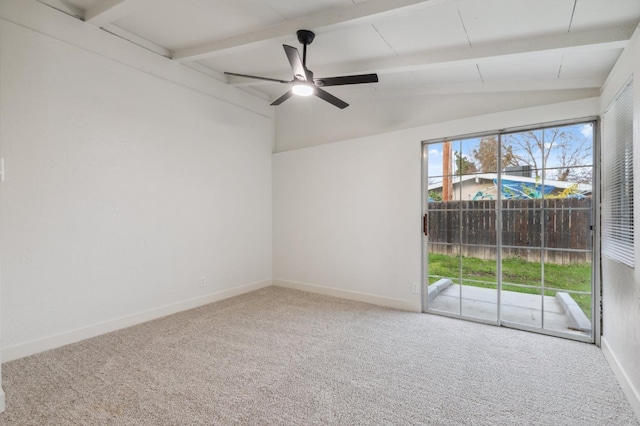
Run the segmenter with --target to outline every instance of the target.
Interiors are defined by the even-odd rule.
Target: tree
[[[591,162],[591,141],[584,138],[581,140],[576,140],[572,137],[559,142],[556,151],[556,160],[560,166],[557,171],[556,180],[583,183],[592,183],[592,173],[591,168],[577,167],[583,166]]]
[[[432,190],[428,190],[429,197],[429,201],[442,201],[442,194],[443,193]],[[434,178],[428,178],[427,181],[427,185],[430,186],[438,183],[442,183],[439,181]]]
[[[585,184],[592,184],[593,182],[592,167],[576,167],[570,169],[569,173],[567,176],[566,181]]]
[[[587,179],[585,174],[580,167],[588,164],[591,157],[591,141],[585,137],[581,139],[575,133],[568,131],[566,127],[557,127],[538,131],[529,131],[518,133],[508,134],[503,137],[504,145],[510,148],[516,165],[530,165],[536,177],[547,178],[546,174],[548,169],[553,169],[553,176],[554,180],[567,181],[575,178],[581,181]]]
[[[430,190],[429,193],[429,197],[430,201],[442,201],[442,194],[432,190]]]
[[[482,138],[479,143],[478,148],[472,151],[474,157],[480,166],[480,171],[486,173],[493,172],[497,172],[498,168],[497,159],[498,141],[496,136],[488,136]],[[518,165],[518,163],[512,151],[512,147],[511,146],[502,149],[502,168]]]
[[[474,162],[471,161],[460,153],[456,151],[455,154],[455,160],[456,168],[455,175],[460,175],[476,173],[477,172],[477,168]]]

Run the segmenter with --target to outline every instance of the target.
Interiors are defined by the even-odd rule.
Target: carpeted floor
[[[3,382],[7,397],[7,411],[0,416],[0,424],[39,425],[128,425],[273,424],[312,425],[316,424],[561,425],[639,425],[600,350],[593,345],[424,314],[411,313],[270,286],[255,292],[8,363],[3,366]]]

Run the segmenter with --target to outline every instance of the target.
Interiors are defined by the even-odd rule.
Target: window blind
[[[602,255],[619,261],[631,267],[635,266],[634,240],[633,193],[634,178],[633,173],[633,85],[630,80],[623,88],[604,113],[602,123]]]

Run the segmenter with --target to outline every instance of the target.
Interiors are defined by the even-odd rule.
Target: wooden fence
[[[562,264],[591,262],[592,237],[591,232],[592,219],[591,198],[565,198],[554,199],[502,200],[502,222],[499,228],[502,238],[502,257],[517,257],[534,262],[539,262],[544,255],[544,262]],[[477,257],[483,259],[495,259],[497,238],[496,225],[496,209],[498,201],[488,200],[464,201],[430,202],[427,217],[427,226],[429,237],[429,253],[460,254],[469,257]]]

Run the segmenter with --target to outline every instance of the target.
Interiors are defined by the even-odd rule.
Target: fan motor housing
[[[298,41],[302,44],[306,46],[312,43],[315,37],[315,35],[312,31],[308,30],[298,30],[297,33]]]

